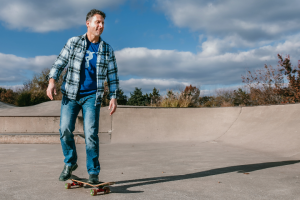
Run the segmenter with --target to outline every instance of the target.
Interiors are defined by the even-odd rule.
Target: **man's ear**
[[[88,19],[86,22],[86,23],[87,28],[90,22]]]

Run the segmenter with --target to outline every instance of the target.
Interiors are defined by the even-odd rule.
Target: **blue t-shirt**
[[[87,48],[86,53],[81,65],[80,78],[80,85],[78,93],[78,97],[83,97],[91,94],[96,93],[97,89],[96,70],[96,65],[98,48],[99,48],[100,41],[97,43],[92,43],[87,39],[86,38],[87,44]]]

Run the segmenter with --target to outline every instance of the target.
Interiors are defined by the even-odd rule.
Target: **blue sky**
[[[0,2],[0,87],[13,87],[21,85],[36,73],[40,73],[44,68],[50,68],[68,38],[86,33],[85,15],[92,8],[100,9],[106,13],[105,28],[101,37],[114,48],[119,69],[120,85],[127,95],[137,86],[145,92],[149,92],[155,87],[160,89],[161,93],[171,89],[176,90],[181,89],[190,84],[200,87],[203,94],[209,94],[219,88],[236,88],[242,84],[241,75],[247,71],[262,68],[264,64],[273,65],[277,64],[276,54],[290,55],[293,63],[297,64],[299,58],[300,36],[300,15],[297,9],[300,5],[300,1],[292,0],[287,3],[275,0],[267,0],[263,1],[255,0],[248,2],[233,0],[216,0],[212,1],[198,0],[90,0],[83,1],[77,0],[52,0],[47,1],[31,0],[12,0]]]

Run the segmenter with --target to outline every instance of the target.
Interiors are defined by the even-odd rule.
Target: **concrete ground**
[[[207,199],[211,200],[218,199],[226,200],[241,199],[249,200],[258,199],[280,199],[284,200],[291,199],[300,199],[300,156],[285,157],[273,154],[227,145],[223,143],[211,141],[212,142],[174,142],[138,144],[102,144],[100,148],[100,160],[101,166],[100,181],[116,181],[115,185],[111,186],[111,193],[106,195],[90,196],[90,188],[82,188],[64,189],[64,182],[59,182],[58,178],[63,167],[63,157],[60,144],[0,144],[0,199],[57,199],[138,199],[145,200],[176,199],[180,200],[189,199]],[[77,144],[78,160],[79,167],[73,174],[82,177],[88,177],[85,165],[85,144]]]

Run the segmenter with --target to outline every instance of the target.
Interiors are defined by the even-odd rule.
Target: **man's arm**
[[[111,99],[109,105],[109,111],[112,107],[110,114],[111,115],[116,111],[117,107],[117,101],[119,90],[119,80],[117,72],[118,72],[115,56],[113,50],[111,50],[111,55],[110,60],[108,64],[107,77],[107,81],[109,89],[109,98]]]
[[[58,80],[59,77],[65,67],[68,63],[70,50],[70,40],[68,40],[68,41],[65,45],[61,51],[59,55],[52,66],[52,67],[49,74],[47,76],[47,80],[48,78],[49,82],[47,90],[47,95],[52,101],[53,99],[53,92],[55,96],[57,93],[56,94],[55,80]]]

